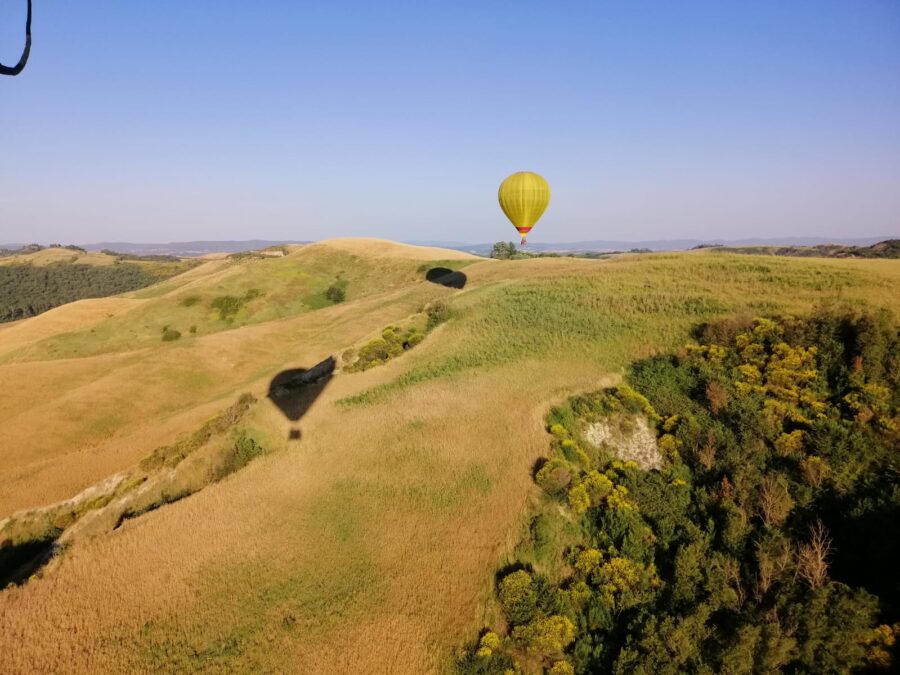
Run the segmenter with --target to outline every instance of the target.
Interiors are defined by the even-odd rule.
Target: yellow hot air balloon
[[[550,201],[550,187],[546,180],[538,174],[530,172],[518,172],[509,176],[501,183],[498,196],[501,208],[513,225],[522,236],[521,244],[525,246],[526,236],[545,211]]]

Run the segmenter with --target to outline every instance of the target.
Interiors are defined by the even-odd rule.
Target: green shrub
[[[554,544],[554,526],[550,516],[542,513],[534,517],[529,526],[529,533],[535,556],[540,560],[548,557],[552,552]]]
[[[197,304],[202,299],[198,296],[194,295],[190,295],[183,298],[180,302],[181,305],[185,307],[191,307]]]
[[[528,651],[546,657],[552,657],[560,655],[567,646],[573,641],[575,633],[575,627],[572,621],[566,617],[557,615],[538,618],[526,625],[516,627],[512,633],[513,639],[523,644]]]
[[[220,296],[214,299],[211,304],[212,308],[218,311],[220,321],[231,321],[243,307],[247,303],[263,295],[262,291],[254,288],[246,291],[244,295],[239,297],[230,295]]]
[[[345,367],[349,372],[365,370],[388,361],[420,343],[424,338],[424,333],[414,328],[403,329],[397,326],[387,326],[382,331],[381,338],[376,338],[363,345],[359,350],[357,360]],[[351,349],[345,352],[344,361],[348,362],[355,355]]]
[[[511,657],[502,651],[494,650],[487,654],[483,647],[479,646],[467,652],[456,664],[456,675],[506,675],[514,672],[515,663]]]
[[[504,242],[500,241],[493,245],[490,257],[494,259],[501,259],[506,260],[514,258],[518,252],[516,245],[512,242]]]
[[[211,304],[212,308],[218,311],[220,321],[226,321],[232,319],[242,307],[244,303],[241,298],[233,296],[219,296],[213,300]]]
[[[181,336],[181,333],[179,331],[166,326],[162,332],[162,341],[167,342],[178,340]]]
[[[565,493],[571,483],[576,471],[568,462],[558,458],[552,458],[547,461],[538,471],[535,477],[537,484],[548,493],[555,496],[559,496]]]
[[[337,284],[333,284],[327,288],[325,292],[325,297],[330,301],[335,304],[343,302],[346,298],[346,292],[344,286]]]
[[[448,304],[442,301],[438,301],[429,306],[427,310],[427,317],[426,330],[431,330],[449,319],[451,315],[451,311]]]
[[[229,451],[225,456],[223,463],[217,473],[217,478],[220,479],[242,468],[255,458],[265,453],[264,448],[248,433],[246,429],[242,429],[237,432],[234,442]]]
[[[384,338],[377,338],[370,341],[361,347],[359,351],[359,360],[364,362],[371,361],[386,361],[389,357],[390,344]]]
[[[517,570],[505,576],[500,582],[498,588],[498,598],[506,619],[513,624],[521,624],[526,623],[532,619],[536,613],[538,600],[537,587],[531,574],[525,570]]]

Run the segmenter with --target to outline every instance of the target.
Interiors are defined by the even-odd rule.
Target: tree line
[[[0,265],[0,323],[31,317],[53,308],[79,299],[103,297],[142,288],[157,282],[176,271],[173,267],[167,274],[161,270],[151,271],[144,266],[130,263],[124,263],[108,266],[100,266],[72,263],[57,263],[45,266],[35,266],[27,264]]]

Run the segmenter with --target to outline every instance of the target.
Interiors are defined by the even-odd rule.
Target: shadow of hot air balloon
[[[427,270],[425,277],[427,281],[450,288],[463,289],[467,281],[467,277],[463,272],[441,267],[435,267]]]
[[[329,357],[309,369],[299,368],[287,369],[277,374],[271,381],[268,393],[268,397],[293,424],[299,421],[309,409],[331,380],[336,363],[334,357]],[[298,440],[301,436],[299,428],[293,427],[289,433],[289,440]]]

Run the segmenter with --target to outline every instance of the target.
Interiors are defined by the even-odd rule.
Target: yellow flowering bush
[[[498,635],[491,631],[487,631],[481,638],[479,642],[479,647],[476,652],[477,657],[486,658],[492,655],[494,651],[500,647],[501,641]]]
[[[537,618],[529,623],[515,628],[512,633],[513,639],[523,644],[527,651],[544,656],[549,657],[560,654],[574,639],[575,627],[572,621],[565,616],[557,615]]]
[[[580,515],[586,512],[591,505],[591,499],[583,483],[570,488],[567,494],[567,499],[570,507],[576,514]]]
[[[796,430],[790,433],[783,433],[775,440],[774,445],[779,454],[786,456],[800,452],[803,448],[804,431],[800,430]]]
[[[549,675],[575,675],[574,667],[567,661],[561,660],[554,662],[549,671],[548,670]]]

